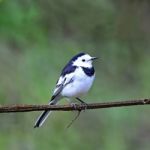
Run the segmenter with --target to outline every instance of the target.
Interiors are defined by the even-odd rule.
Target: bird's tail
[[[41,127],[45,121],[51,113],[53,111],[46,110],[42,113],[40,114],[42,115],[40,115],[35,123],[34,128]],[[50,100],[49,105],[55,105],[58,101],[58,99],[55,99],[51,101]]]

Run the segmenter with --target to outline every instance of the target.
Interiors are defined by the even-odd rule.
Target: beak
[[[92,57],[91,60],[95,60],[99,58],[97,57]]]

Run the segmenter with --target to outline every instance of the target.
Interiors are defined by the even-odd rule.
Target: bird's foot
[[[78,97],[76,98],[80,103],[81,101],[81,105],[82,105],[84,109],[83,108],[84,112],[87,108],[88,104],[79,98]]]
[[[86,103],[81,103],[82,106],[84,111],[84,113],[87,108],[88,104]]]
[[[74,110],[79,110],[77,109],[79,105],[80,104],[74,103],[69,104],[71,105],[72,108],[73,106]]]

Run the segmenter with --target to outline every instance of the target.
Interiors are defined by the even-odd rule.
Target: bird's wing
[[[69,62],[63,69],[61,73],[61,75],[56,84],[56,88],[54,90],[53,95],[51,99],[52,100],[61,93],[61,92],[66,85],[72,82],[73,82],[74,72],[75,71],[77,67],[76,66],[72,66],[71,62]]]
[[[53,95],[51,99],[52,100],[57,96],[59,95],[62,90],[64,86],[64,84],[66,80],[66,78],[61,79],[63,78],[61,76],[58,81],[54,90]]]
[[[57,82],[56,87],[54,90],[53,95],[51,99],[52,100],[60,94],[64,87],[74,81],[74,73],[69,73],[71,74],[67,74],[63,77],[61,76]]]

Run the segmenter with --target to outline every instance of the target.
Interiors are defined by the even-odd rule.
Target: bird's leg
[[[80,99],[81,98],[76,97],[77,100],[83,104],[87,104],[87,103]]]
[[[86,110],[88,104],[79,98],[77,96],[76,99],[80,102],[82,102],[80,103],[84,105],[84,110]]]
[[[77,109],[78,104],[71,102],[69,98],[66,97],[67,100],[71,106],[72,108],[73,106],[74,110],[78,110]]]

